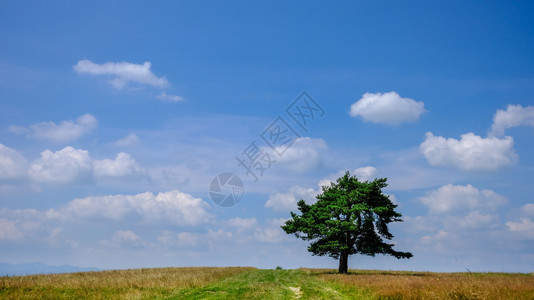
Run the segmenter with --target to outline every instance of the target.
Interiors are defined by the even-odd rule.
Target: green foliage
[[[393,250],[394,244],[385,241],[394,238],[387,227],[390,222],[402,222],[401,214],[395,211],[397,205],[393,204],[387,195],[383,194],[382,189],[387,186],[387,179],[383,178],[362,182],[347,171],[344,176],[337,179],[335,183],[322,187],[322,194],[317,195],[317,202],[310,205],[303,200],[298,201],[298,208],[301,214],[291,213],[291,218],[281,227],[287,234],[293,234],[297,237],[310,242],[308,249],[312,254],[322,256],[327,255],[336,259],[345,257],[345,265],[347,255],[358,254],[373,256],[377,254],[384,254],[393,256],[397,258],[412,258],[412,253]]]
[[[274,269],[278,270],[282,270],[284,269],[280,266],[276,266],[276,268]]]

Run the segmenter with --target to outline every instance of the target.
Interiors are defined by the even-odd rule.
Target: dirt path
[[[289,288],[294,294],[296,299],[298,299],[302,297],[302,290],[301,292],[300,287],[289,287]]]
[[[314,275],[301,270],[254,270],[233,276],[214,284],[204,287],[179,291],[170,298],[189,299],[354,299],[354,297],[347,296],[337,289],[335,285],[320,280]]]

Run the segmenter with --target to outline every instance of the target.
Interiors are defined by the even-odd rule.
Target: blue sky
[[[334,259],[311,256],[306,250],[306,243],[284,234],[279,228],[301,197],[311,202],[321,185],[349,170],[362,179],[388,177],[388,192],[406,221],[392,226],[398,250],[414,252],[413,259],[352,256],[348,262],[351,268],[457,271],[465,270],[530,272],[534,265],[534,199],[532,195],[534,132],[534,29],[532,4],[527,2],[472,1],[422,2],[354,1],[330,3],[323,1],[276,1],[112,2],[36,2],[4,1],[0,3],[0,258],[9,263],[41,262],[48,264],[104,268],[123,268],[169,266],[225,266],[248,265],[264,268],[338,267]],[[238,205],[222,209],[210,199],[209,186],[216,174],[232,171],[242,179],[245,191]],[[261,133],[280,116],[300,136],[280,157],[262,140]],[[256,180],[236,163],[239,156],[253,141],[276,161]],[[314,116],[303,130],[287,115],[286,110],[305,90],[325,112]]]

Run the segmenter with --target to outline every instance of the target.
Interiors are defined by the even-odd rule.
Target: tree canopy
[[[298,201],[298,208],[301,214],[291,213],[291,218],[281,227],[287,234],[293,234],[297,237],[310,242],[308,249],[312,254],[322,256],[327,255],[335,259],[339,259],[339,273],[348,273],[348,255],[359,254],[373,256],[380,254],[390,255],[399,258],[409,258],[413,256],[410,252],[401,252],[393,249],[394,244],[386,242],[394,237],[388,229],[388,224],[392,222],[402,222],[402,215],[395,211],[396,206],[381,190],[387,186],[387,178],[381,178],[370,181],[359,181],[356,177],[347,172],[343,176],[337,179],[335,183],[322,187],[322,193],[316,196],[317,200],[314,204],[308,204],[303,200]]]

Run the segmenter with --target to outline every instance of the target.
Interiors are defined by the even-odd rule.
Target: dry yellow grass
[[[222,279],[255,268],[233,267],[224,268],[206,267],[195,267],[193,268],[165,268],[149,269],[119,270],[95,272],[9,277],[0,277],[0,298],[19,299],[50,299],[67,298],[71,299],[80,297],[98,299],[134,299],[150,297],[159,297],[170,296],[178,290],[186,288],[192,288],[204,286]]]
[[[317,269],[287,270],[260,270],[252,268],[228,267],[230,268],[197,267],[193,268],[170,268],[123,270],[97,272],[11,277],[0,277],[0,299],[171,299],[294,299],[297,289],[303,299],[534,299],[534,276],[527,274],[489,273],[442,273],[351,270],[351,274],[345,275],[336,274],[335,270]]]
[[[441,273],[419,272],[373,271],[363,271],[353,270],[347,275],[334,274],[331,270],[309,270],[311,273],[315,273],[319,278],[327,282],[334,282],[345,288],[355,287],[367,289],[379,299],[534,299],[534,276],[527,274],[493,273]]]

